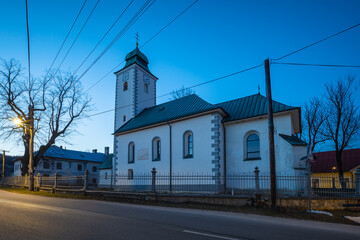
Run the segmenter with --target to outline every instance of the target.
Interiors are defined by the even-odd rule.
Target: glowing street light
[[[22,120],[18,118],[14,118],[13,121],[14,124],[18,126],[21,126],[22,122]]]

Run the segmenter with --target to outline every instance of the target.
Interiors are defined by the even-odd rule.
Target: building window
[[[95,166],[93,166],[92,169],[93,172],[96,172],[97,171],[97,167]]]
[[[45,169],[49,169],[50,167],[50,165],[49,161],[43,161],[43,168]]]
[[[193,145],[193,133],[190,131],[188,131],[184,133],[184,141],[183,139],[184,145],[184,158],[193,158],[193,150],[194,152]]]
[[[105,179],[106,181],[108,177],[108,173],[106,172],[105,172]]]
[[[161,144],[160,139],[161,138],[157,137],[153,139],[152,144],[152,156],[153,161],[160,161],[161,151]]]
[[[145,83],[144,86],[144,92],[147,93],[148,93],[148,84]]]
[[[62,168],[62,162],[57,162],[56,167],[57,170],[61,170]]]
[[[123,122],[127,121],[126,120],[126,115],[123,115]]]
[[[123,87],[123,91],[127,91],[128,89],[128,82],[124,82]]]
[[[97,181],[94,177],[92,180],[93,185],[94,184],[98,183],[97,182]]]
[[[135,146],[134,142],[130,142],[128,148],[128,163],[134,163],[134,162],[135,156],[134,158],[135,152]]]
[[[246,158],[249,159],[260,159],[260,143],[259,136],[256,134],[252,134],[247,137],[247,154]]]
[[[128,180],[133,180],[134,176],[133,173],[133,169],[128,169]]]
[[[82,164],[78,164],[77,169],[79,170],[77,171],[82,171]]]

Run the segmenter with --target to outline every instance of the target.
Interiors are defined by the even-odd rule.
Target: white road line
[[[0,199],[0,203],[10,204],[15,205],[26,207],[42,209],[46,210],[50,210],[55,211],[62,212],[63,210],[56,208],[43,206],[35,204],[31,204],[15,201],[4,200]]]
[[[230,240],[242,240],[239,238],[235,238],[223,236],[217,235],[206,233],[199,232],[187,230],[183,230],[183,232],[193,234],[205,236],[221,239]]]

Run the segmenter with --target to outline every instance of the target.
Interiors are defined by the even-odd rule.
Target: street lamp
[[[34,174],[33,169],[34,171],[33,152],[33,145],[34,119],[32,118],[27,119],[29,120],[23,121],[22,119],[18,118],[14,118],[13,121],[14,124],[20,127],[24,125],[28,127],[24,130],[26,131],[27,128],[29,131],[30,138],[29,139],[29,161],[28,170],[30,181],[29,185],[29,189],[30,191],[34,191]]]

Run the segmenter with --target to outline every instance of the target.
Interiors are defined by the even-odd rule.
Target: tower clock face
[[[124,73],[123,78],[124,83],[126,81],[128,81],[129,77],[129,73],[127,72],[128,73]]]
[[[144,83],[148,84],[149,86],[150,82],[150,78],[146,75],[144,75],[143,79]]]

